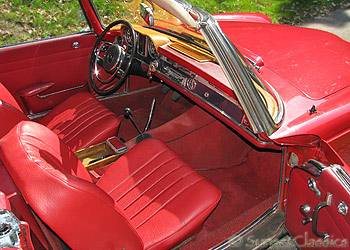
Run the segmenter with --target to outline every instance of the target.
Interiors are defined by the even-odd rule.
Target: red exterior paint
[[[274,139],[286,136],[301,134],[316,134],[327,141],[348,129],[350,122],[350,87],[350,44],[334,35],[321,31],[281,25],[249,23],[232,23],[228,25],[219,22],[223,30],[234,43],[243,46],[261,57],[265,65],[260,70],[261,76],[274,87],[283,99],[285,107],[285,118],[281,128],[270,137]],[[315,104],[318,114],[310,115],[309,109]]]
[[[249,23],[232,23],[228,24],[219,22],[223,30],[233,42],[248,49],[262,57],[266,66],[284,78],[301,91],[308,97],[315,100],[323,98],[349,86],[350,66],[350,54],[349,43],[332,34],[321,31],[304,28],[294,27],[282,25]]]
[[[247,13],[241,12],[243,13],[225,13],[213,14],[213,15],[217,21],[222,22],[230,22],[234,21],[247,22],[268,23],[272,23],[272,21],[270,17],[264,14],[258,13]]]

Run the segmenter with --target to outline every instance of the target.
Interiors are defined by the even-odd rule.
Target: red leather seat
[[[118,117],[103,105],[94,97],[89,93],[83,92],[74,95],[69,98],[55,107],[46,115],[42,119],[38,121],[52,130],[74,151],[99,143],[116,134],[120,124]],[[6,134],[9,130],[19,122],[23,120],[29,120],[27,116],[24,114],[16,101],[6,88],[0,82],[0,114],[2,118],[0,125],[0,138]]]
[[[221,197],[220,191],[191,168],[163,143],[155,139],[148,139],[138,144],[117,161],[113,163],[97,183],[93,183],[88,172],[70,149],[50,130],[39,124],[28,121],[22,121],[0,140],[0,157],[24,198],[36,214],[67,244],[73,249],[168,249],[177,245],[199,231],[204,221],[216,206]]]

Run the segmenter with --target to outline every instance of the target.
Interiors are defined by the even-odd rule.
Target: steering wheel
[[[117,20],[108,25],[99,36],[95,44],[90,58],[89,69],[89,77],[91,86],[96,93],[103,96],[112,94],[121,88],[130,72],[131,64],[136,52],[136,37],[134,29],[129,22],[122,20]],[[120,24],[125,25],[128,30],[128,41],[124,45],[121,38],[118,43],[117,38],[113,43],[104,39],[105,35],[115,26]],[[119,79],[107,89],[103,89],[102,86],[110,83],[117,78]],[[100,88],[95,81],[95,77],[100,84]],[[101,73],[100,67],[103,69]]]

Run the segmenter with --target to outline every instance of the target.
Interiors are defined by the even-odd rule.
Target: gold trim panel
[[[214,56],[207,52],[193,45],[190,46],[185,43],[184,43],[177,41],[168,45],[168,46],[177,51],[200,62],[216,62],[216,58]]]

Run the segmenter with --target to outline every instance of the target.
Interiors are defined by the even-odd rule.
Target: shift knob
[[[131,109],[129,108],[125,108],[124,110],[124,114],[125,118],[129,119],[132,115]]]

